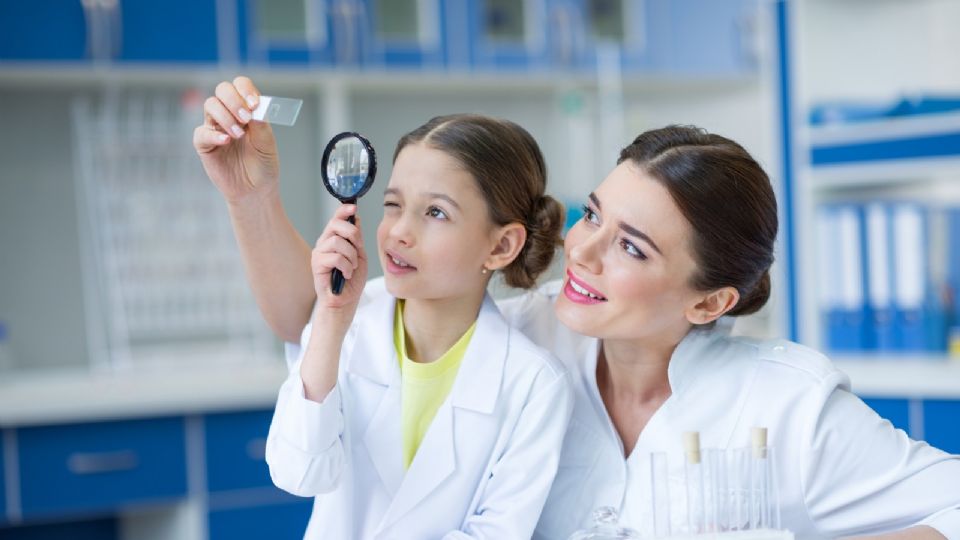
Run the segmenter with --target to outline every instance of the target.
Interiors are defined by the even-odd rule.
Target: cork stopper
[[[699,432],[693,431],[683,432],[683,444],[687,462],[691,464],[699,464],[701,460],[700,443]]]
[[[767,455],[767,428],[759,427],[751,427],[751,445],[753,457],[757,459],[766,459]]]

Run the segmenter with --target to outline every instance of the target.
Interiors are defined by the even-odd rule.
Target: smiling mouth
[[[570,279],[570,284],[573,289],[578,293],[593,299],[604,301],[606,300],[606,298],[592,293],[579,285],[574,281]]]
[[[416,270],[416,267],[401,259],[397,257],[388,251],[384,253],[386,257],[389,262],[398,269],[407,270]]]

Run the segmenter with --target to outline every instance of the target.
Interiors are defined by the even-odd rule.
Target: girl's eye
[[[384,201],[384,206],[385,208],[394,207],[399,207],[399,206],[398,202],[386,200],[388,201]]]
[[[584,215],[583,219],[588,222],[594,224],[599,224],[599,218],[595,212],[587,205],[583,205],[582,208]]]
[[[427,215],[431,217],[443,220],[449,219],[446,213],[441,209],[435,206],[430,206],[427,211]]]
[[[634,244],[624,238],[620,243],[624,250],[629,256],[642,260],[646,260],[647,256],[638,248]]]

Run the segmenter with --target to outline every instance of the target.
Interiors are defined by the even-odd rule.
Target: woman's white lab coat
[[[289,377],[281,388],[266,447],[266,457],[275,485],[299,496],[315,496],[314,508],[305,537],[309,539],[345,539],[530,538],[556,472],[561,443],[571,412],[573,399],[569,376],[555,359],[508,326],[489,296],[483,302],[474,332],[447,400],[441,405],[408,470],[403,468],[400,419],[401,379],[393,338],[394,298],[386,292],[382,278],[367,283],[354,321],[342,347],[338,383],[321,404],[305,399],[299,374],[300,354],[309,337],[309,326],[305,329],[300,347],[288,345]]]
[[[692,330],[676,348],[667,371],[673,393],[649,421],[629,458],[623,459],[623,448],[600,397],[596,382],[598,340],[577,335],[558,322],[552,306],[561,284],[551,283],[539,290],[500,304],[510,324],[556,354],[574,377],[575,406],[561,456],[559,470],[534,538],[565,539],[575,530],[587,526],[591,512],[602,505],[619,509],[622,522],[643,532],[651,529],[650,452],[663,451],[682,457],[682,431],[700,431],[702,447],[724,449],[749,446],[751,426],[767,427],[776,458],[783,527],[792,530],[798,538],[825,538],[892,531],[922,523],[934,527],[950,539],[960,539],[960,459],[909,438],[880,417],[849,390],[849,379],[818,352],[788,341],[760,341],[728,336],[730,324],[723,321],[713,329]],[[671,472],[675,482],[682,475],[681,458]]]

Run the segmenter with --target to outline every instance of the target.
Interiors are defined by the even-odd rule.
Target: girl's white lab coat
[[[713,329],[692,330],[676,348],[667,372],[673,394],[649,420],[629,458],[624,459],[622,445],[600,397],[596,383],[597,339],[577,335],[558,322],[552,306],[561,284],[551,283],[539,290],[500,304],[509,322],[539,344],[553,351],[574,377],[575,405],[556,478],[534,538],[565,539],[575,530],[587,526],[592,509],[607,505],[620,511],[622,522],[643,532],[651,532],[650,452],[665,451],[682,457],[682,431],[699,430],[702,446],[722,449],[749,446],[751,426],[768,427],[770,444],[775,448],[783,527],[792,530],[798,538],[827,538],[892,531],[922,523],[934,527],[949,539],[960,539],[960,459],[909,438],[880,417],[849,391],[849,379],[818,352],[787,341],[763,341],[729,337],[730,323],[723,321]],[[682,458],[671,473],[675,482],[682,478]]]
[[[400,373],[393,340],[394,298],[386,292],[382,278],[367,283],[354,321],[342,347],[338,384],[320,404],[304,398],[298,358],[309,337],[309,326],[305,329],[300,347],[288,346],[289,377],[281,388],[266,447],[266,457],[274,484],[295,495],[316,497],[306,539],[345,539],[530,538],[556,472],[561,443],[571,413],[573,396],[568,374],[556,360],[509,327],[489,297],[484,300],[473,335],[449,395],[438,411],[408,471],[402,466]]]

